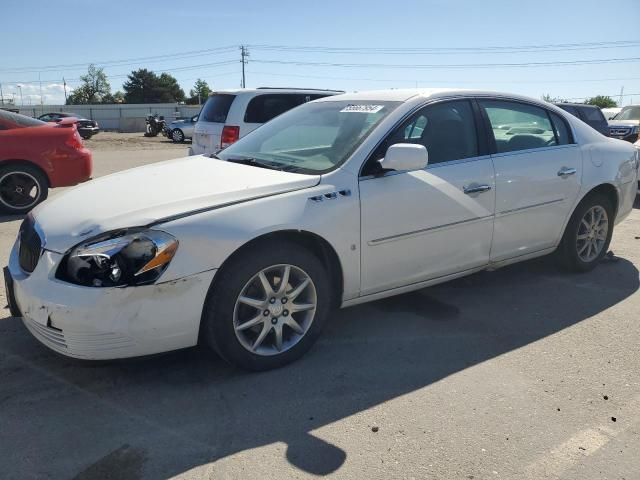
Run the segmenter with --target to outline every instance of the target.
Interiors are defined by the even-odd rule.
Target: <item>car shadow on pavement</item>
[[[235,370],[200,348],[150,358],[106,363],[84,363],[57,356],[38,344],[16,318],[0,320],[0,444],[0,463],[8,478],[47,475],[53,478],[167,478],[256,447],[283,442],[287,461],[306,472],[321,476],[335,471],[346,461],[346,452],[313,432],[354,414],[367,415],[367,409],[427,386],[450,375],[553,334],[602,312],[633,294],[639,287],[638,270],[626,259],[605,262],[592,272],[577,276],[556,271],[549,259],[539,259],[492,272],[486,272],[411,293],[336,312],[319,344],[299,362],[278,370],[257,374]],[[371,419],[357,438],[371,434],[375,419]]]

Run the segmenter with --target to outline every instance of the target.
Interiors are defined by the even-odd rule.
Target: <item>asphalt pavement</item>
[[[489,272],[484,272],[442,285],[336,312],[318,344],[301,361],[279,370],[256,374],[233,369],[203,347],[153,357],[115,362],[87,363],[55,355],[32,338],[22,323],[4,308],[0,325],[0,479],[156,479],[160,478],[261,479],[305,478],[372,479],[640,479],[640,276],[640,208],[636,208],[628,219],[616,228],[611,248],[615,255],[587,275],[561,274],[548,257]],[[183,155],[186,146],[149,150],[95,148],[96,176],[128,167]],[[0,218],[0,259],[5,265],[21,219]]]

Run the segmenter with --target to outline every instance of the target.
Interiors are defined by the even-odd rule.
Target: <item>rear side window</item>
[[[540,148],[557,145],[555,133],[546,110],[536,106],[516,102],[496,100],[479,101],[489,119],[495,140],[497,153],[503,153]]]
[[[581,108],[581,112],[587,121],[596,122],[606,122],[604,116],[599,108],[592,108],[584,107],[586,108]]]
[[[203,122],[225,123],[231,106],[235,98],[235,95],[227,94],[215,94],[210,96],[202,109],[199,117]]]
[[[314,94],[267,94],[263,95],[259,95],[250,100],[243,120],[247,123],[265,123],[279,115],[297,106],[315,99],[324,97],[326,95]]]
[[[566,121],[556,114],[552,112],[549,112],[555,130],[557,142],[558,146],[559,145],[573,144],[573,139],[569,128]]]

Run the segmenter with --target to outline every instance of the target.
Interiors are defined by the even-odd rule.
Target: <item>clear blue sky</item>
[[[120,89],[126,73],[141,67],[173,73],[187,94],[198,76],[217,89],[238,87],[240,83],[240,53],[237,47],[180,58],[181,53],[243,44],[306,47],[417,49],[511,47],[622,41],[640,41],[640,0],[618,0],[614,3],[597,0],[538,0],[534,2],[507,0],[437,0],[369,1],[327,0],[320,2],[246,0],[241,2],[193,0],[187,2],[153,1],[2,0],[0,79],[5,96],[15,93],[19,103],[18,82],[23,82],[24,103],[40,103],[39,70],[46,104],[63,100],[62,77],[73,88],[88,63],[121,62],[105,66],[113,91]],[[518,68],[497,67],[485,68],[392,68],[379,65],[454,65],[592,60],[640,57],[640,46],[601,48],[575,50],[551,49],[502,54],[495,51],[465,52],[384,54],[380,52],[291,51],[251,48],[247,74],[247,86],[297,86],[351,90],[423,86],[454,86],[509,91],[539,97],[545,93],[566,98],[579,98],[601,94],[618,95],[623,85],[625,93],[624,103],[640,103],[640,60],[619,63]],[[262,63],[267,62],[370,64],[352,67]],[[47,69],[43,67],[77,64],[81,66]],[[155,56],[161,57],[139,61],[134,59]],[[226,62],[230,64],[193,66]]]

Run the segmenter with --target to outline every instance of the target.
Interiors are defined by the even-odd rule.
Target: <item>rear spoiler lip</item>
[[[71,127],[75,125],[77,123],[78,119],[75,117],[64,117],[56,124],[62,127]]]

